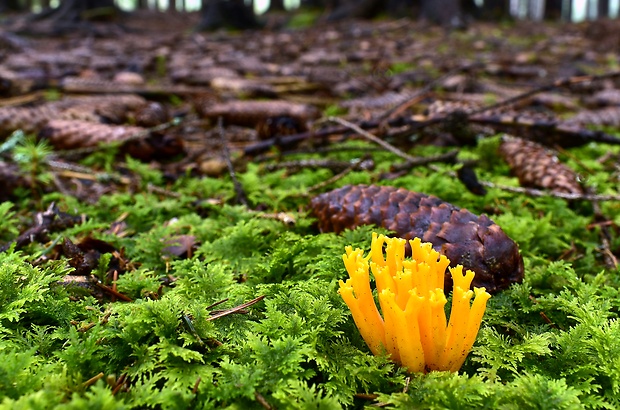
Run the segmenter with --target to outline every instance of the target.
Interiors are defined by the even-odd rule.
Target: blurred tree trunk
[[[545,0],[544,18],[548,20],[559,20],[562,16],[562,12],[563,0]]]
[[[59,7],[51,14],[51,18],[61,21],[72,21],[74,22],[86,19],[111,17],[117,10],[114,0],[62,0]]]
[[[566,21],[572,21],[572,9],[573,11],[572,4],[572,0],[563,0],[562,3],[562,19]]]
[[[284,5],[284,0],[270,0],[269,7],[268,11],[282,11],[286,10],[285,6]]]
[[[609,17],[609,0],[598,0],[598,18],[605,18]]]
[[[477,4],[475,0],[462,0],[460,1],[461,7],[461,9],[464,14],[468,16],[472,16],[476,18],[479,18],[481,14],[481,9]]]
[[[5,0],[2,2],[0,2],[0,12],[15,11],[23,11],[25,8],[23,4],[18,0]]]
[[[330,21],[336,21],[350,18],[365,19],[370,19],[375,17],[386,9],[387,3],[385,0],[349,0],[344,2],[333,2],[338,4],[336,8],[328,15],[327,20]]]
[[[463,24],[462,12],[460,2],[459,0],[422,0],[421,13],[422,18],[443,26],[461,27]]]
[[[43,10],[39,13],[33,14],[28,17],[29,24],[22,30],[18,31],[22,33],[36,33],[36,35],[45,35],[52,36],[63,35],[69,32],[74,33],[78,32],[107,34],[106,28],[102,30],[103,26],[100,27],[90,24],[95,21],[102,21],[109,22],[120,16],[121,12],[115,5],[115,0],[61,0],[59,6],[55,8],[48,8]],[[109,25],[106,27],[118,30],[118,27],[114,25]]]
[[[261,25],[254,13],[253,7],[246,5],[244,0],[203,0],[203,4],[201,20],[197,28],[199,30],[212,30],[224,27],[230,27],[241,30],[259,28]]]
[[[413,15],[414,10],[416,6],[417,1],[413,0],[389,0],[387,6],[387,11],[391,16],[400,17],[407,15]]]
[[[482,9],[480,13],[480,18],[497,21],[503,19],[510,18],[510,0],[485,0]]]
[[[137,8],[139,9],[146,10],[149,8],[148,1],[149,0],[138,0],[137,4]]]
[[[307,8],[322,8],[326,7],[326,2],[323,0],[301,0],[300,5],[300,7]]]
[[[535,21],[541,21],[544,16],[544,9],[546,4],[544,0],[529,0],[527,3],[527,15],[528,19]]]

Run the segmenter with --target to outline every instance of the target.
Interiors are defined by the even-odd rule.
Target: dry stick
[[[127,296],[117,291],[116,291],[110,287],[103,284],[99,282],[99,280],[93,276],[94,280],[94,284],[101,289],[122,300],[128,302],[132,302],[133,300]]]
[[[557,80],[551,83],[496,103],[467,113],[469,120],[483,124],[502,125],[502,123],[490,118],[474,118],[478,115],[497,108],[511,105],[521,100],[546,91],[579,83],[604,79],[609,78],[620,77],[620,70],[599,75],[569,77]],[[557,133],[579,138],[614,144],[620,143],[620,139],[598,131],[582,130],[576,131],[563,128],[554,122],[547,124],[534,124],[540,127],[547,126],[551,127]],[[445,121],[448,115],[443,115],[422,121],[413,122],[404,130],[388,136],[397,137],[408,134],[416,130],[422,129]],[[525,125],[511,123],[506,125]]]
[[[588,81],[594,81],[616,77],[620,77],[620,71],[614,71],[603,74],[597,75],[580,76],[568,77],[557,80],[549,84],[538,87],[534,89],[499,102],[479,109],[469,113],[470,116],[482,113],[484,112],[502,107],[511,105],[519,101],[540,93],[554,89],[563,87]]]
[[[125,384],[127,376],[127,373],[123,373],[117,380],[117,381],[114,387],[113,386],[112,394],[113,396],[117,394],[123,386]]]
[[[83,387],[87,387],[95,383],[105,375],[103,374],[105,373],[101,372],[100,373],[89,379],[83,383]]]
[[[275,408],[274,407],[270,405],[264,397],[257,391],[254,392],[256,400],[260,403],[263,408],[267,410],[272,410]]]
[[[286,145],[291,145],[313,138],[327,137],[332,135],[345,133],[351,129],[348,127],[335,127],[316,131],[311,131],[264,140],[243,148],[244,155],[254,155],[268,150],[277,144]],[[424,127],[441,121],[441,119],[434,119],[422,122],[414,120],[402,118],[388,121],[388,125],[404,126],[408,126],[412,129]],[[363,121],[358,126],[363,129],[365,128],[370,129],[379,127],[381,124],[376,121]]]
[[[230,309],[224,310],[214,314],[205,320],[210,321],[235,313],[237,313],[244,310],[244,309],[257,303],[265,298],[264,294],[263,296],[258,297],[243,304],[237,306]]]
[[[75,164],[49,159],[46,162],[50,167],[68,172],[62,174],[61,176],[75,177],[85,179],[87,179],[86,176],[90,176],[95,180],[111,180],[119,182],[126,185],[130,184],[132,182],[128,178],[117,173],[109,173],[105,172],[101,173],[94,171],[90,168]]]
[[[535,197],[548,196],[569,200],[607,201],[620,201],[620,195],[605,195],[577,194],[563,193],[548,191],[544,191],[530,188],[514,187],[502,185],[498,185],[487,181],[479,181],[483,186],[510,192],[524,194]],[[396,155],[409,161],[416,159],[405,153],[392,145],[361,129],[354,124],[336,117],[330,117],[330,120],[343,124],[350,124],[352,129],[368,139],[380,145]],[[428,168],[436,172],[443,172],[452,177],[457,178],[456,172],[443,170],[435,165],[429,164]]]
[[[160,187],[158,187],[151,183],[148,183],[147,188],[147,189],[149,193],[154,193],[152,192],[159,194],[169,197],[173,198],[177,198],[177,199],[182,197],[182,195],[176,192],[170,191]]]
[[[568,200],[604,201],[620,201],[620,195],[606,195],[584,194],[574,194],[540,190],[531,188],[515,187],[495,184],[487,181],[480,181],[480,183],[486,187],[503,190],[504,191],[523,194],[534,197],[539,197],[548,196]],[[440,169],[437,168],[434,169],[430,166],[428,167],[436,171]],[[456,173],[449,172],[449,174],[454,174],[455,177]]]
[[[446,153],[431,156],[423,157],[418,157],[414,162],[408,161],[403,163],[395,164],[391,166],[391,171],[394,172],[403,171],[411,169],[415,167],[430,164],[434,162],[455,162],[458,154],[459,150],[455,149]]]
[[[496,130],[505,130],[508,128],[507,132],[513,132],[516,126],[525,129],[543,130],[548,133],[551,132],[564,140],[567,147],[566,141],[578,141],[576,142],[571,142],[569,146],[576,146],[585,144],[587,142],[599,142],[617,145],[620,144],[620,138],[614,136],[600,131],[572,127],[562,122],[556,121],[518,122],[517,116],[491,116],[478,115],[472,116],[468,114],[468,118],[469,122],[476,123],[489,126]],[[428,125],[431,121],[445,119],[445,117],[436,117],[423,124],[410,127],[408,131]]]
[[[393,153],[398,156],[410,162],[415,162],[416,158],[405,153],[401,150],[386,142],[372,134],[364,130],[355,124],[343,119],[336,117],[328,117],[327,120],[329,121],[338,123],[356,132],[364,137],[369,140],[379,145],[388,151]]]
[[[223,119],[220,115],[218,118],[218,130],[222,147],[222,149],[227,167],[235,189],[236,195],[236,201],[241,204],[247,207],[249,206],[246,194],[242,186],[239,182],[236,177],[235,171],[230,157],[230,152],[228,148],[224,130],[223,125]]]
[[[422,88],[413,94],[412,96],[402,103],[388,110],[379,116],[378,121],[382,122],[392,117],[401,113],[410,106],[419,102],[425,98],[434,86],[463,71],[475,68],[482,67],[482,63],[475,63],[461,66],[449,71],[449,72],[431,81]]]
[[[316,168],[323,168],[328,169],[334,172],[342,172],[342,170],[349,168],[353,162],[358,160],[350,161],[342,161],[330,159],[303,159],[301,160],[287,161],[271,164],[264,165],[264,170],[269,172],[283,169],[293,169]],[[364,164],[366,169],[373,167],[374,163],[370,161]]]
[[[612,237],[608,225],[600,225],[600,232],[599,236],[601,241],[603,258],[604,258],[605,264],[608,269],[614,269],[614,270],[618,268],[618,261],[616,257],[613,253],[610,248],[610,242]],[[598,219],[607,220],[603,214],[600,205],[599,201],[592,201],[593,208],[595,221]]]
[[[305,196],[308,196],[308,194],[317,190],[321,189],[326,186],[330,185],[337,181],[341,179],[349,173],[358,168],[362,163],[365,159],[357,159],[353,161],[351,165],[341,172],[328,179],[317,184],[307,189]]]
[[[192,392],[195,396],[198,392],[198,388],[201,381],[201,379],[199,376],[196,381],[192,390]]]

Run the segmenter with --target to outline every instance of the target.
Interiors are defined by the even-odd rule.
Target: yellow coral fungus
[[[412,251],[412,260],[404,260],[406,243],[404,239],[387,237],[373,233],[370,255],[364,258],[362,250],[346,247],[343,260],[350,279],[340,282],[339,292],[350,309],[354,320],[360,332],[373,354],[387,353],[391,359],[405,367],[411,372],[424,372],[434,370],[455,372],[461,367],[476,338],[487,302],[491,295],[483,288],[469,289],[475,274],[469,270],[464,273],[461,265],[449,269],[454,282],[450,320],[446,319],[444,307],[447,302],[444,292],[444,275],[450,261],[433,249],[431,243],[424,243],[418,238],[409,241]],[[374,274],[381,314],[376,306],[370,286],[369,269]]]

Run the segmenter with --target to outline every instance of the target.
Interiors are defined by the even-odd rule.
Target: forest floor
[[[403,19],[241,32],[193,33],[198,15],[123,15],[120,21],[61,27],[13,16],[0,21],[0,353],[0,408],[223,408],[360,408],[367,406],[418,408],[618,408],[620,404],[620,280],[617,260],[620,256],[620,22],[604,21],[575,25],[544,23],[477,23],[457,32]],[[410,212],[429,221],[422,230],[414,219],[397,227],[362,201],[338,211],[320,211],[311,198],[350,184],[364,192],[371,183],[430,195],[493,220],[506,234],[494,249],[518,245],[524,269],[505,259],[484,262],[464,245],[456,259],[468,268],[497,275],[486,288],[493,291],[476,343],[460,372],[409,373],[385,357],[371,354],[338,292],[338,281],[348,277],[341,260],[346,245],[369,251],[372,231],[403,236],[419,231],[438,248],[461,243],[459,221],[442,218],[439,205]],[[383,208],[380,197],[368,199]]]

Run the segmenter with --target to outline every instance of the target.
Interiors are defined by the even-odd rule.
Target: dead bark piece
[[[461,209],[436,197],[395,187],[358,185],[348,186],[314,197],[311,204],[313,212],[319,220],[319,227],[322,232],[340,232],[345,229],[353,229],[361,225],[373,224],[394,231],[398,237],[409,239],[419,237],[425,242],[430,242],[436,250],[449,258],[452,266],[460,264],[476,273],[472,286],[479,287],[483,286],[490,292],[496,292],[508,288],[510,284],[522,281],[524,273],[523,261],[515,242],[511,239],[491,220],[485,215],[477,216],[465,209]],[[446,290],[452,288],[452,280],[450,274],[446,272],[445,281]]]
[[[39,138],[46,139],[57,149],[72,149],[90,147],[94,147],[100,144],[105,143],[122,142],[140,134],[146,132],[144,128],[131,126],[119,126],[104,124],[99,124],[90,122],[73,120],[52,120],[43,128],[39,134]]]
[[[17,237],[14,242],[16,251],[31,243],[36,242],[45,242],[49,240],[48,233],[63,230],[69,228],[82,221],[81,217],[62,212],[57,207],[53,202],[46,211],[37,213],[34,218],[33,226],[28,229]],[[0,247],[0,252],[3,252],[10,248],[12,242]]]
[[[286,101],[276,100],[278,101],[234,101],[226,103],[207,105],[198,105],[196,108],[201,116],[208,118],[214,118],[222,117],[226,124],[233,124],[253,127],[270,117],[276,117],[285,116],[292,117],[304,122],[319,117],[320,113],[315,107],[304,104],[299,104]]]
[[[506,161],[509,165],[512,171],[518,178],[521,185],[526,186],[548,189],[555,192],[575,194],[583,194],[584,191],[578,180],[577,174],[567,166],[559,161],[557,157],[547,148],[537,143],[518,138],[504,137],[499,149],[499,153]]]
[[[270,84],[266,84],[264,81],[241,78],[217,77],[212,80],[210,85],[216,90],[221,91],[226,91],[251,97],[264,97],[273,98],[277,96],[277,94],[274,89]]]

